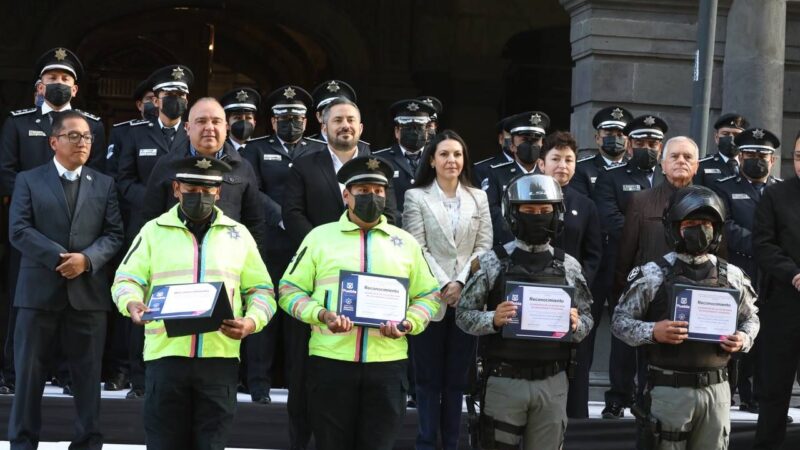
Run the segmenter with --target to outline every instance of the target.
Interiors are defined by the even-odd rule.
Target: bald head
[[[667,180],[674,186],[680,188],[691,184],[692,179],[697,171],[699,166],[699,149],[697,145],[691,138],[684,136],[672,137],[667,141],[664,147],[662,163],[662,170]]]
[[[201,154],[208,156],[212,156],[223,147],[227,134],[225,113],[223,107],[216,99],[209,97],[205,97],[199,99],[194,103],[189,112],[189,117],[185,126],[191,145]]]

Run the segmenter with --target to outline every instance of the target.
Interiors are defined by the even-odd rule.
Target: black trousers
[[[291,450],[302,450],[307,448],[312,435],[312,428],[310,422],[308,408],[307,383],[306,379],[308,370],[308,343],[310,336],[310,329],[308,325],[301,322],[286,314],[284,318],[283,328],[287,354],[288,389],[287,410],[289,417],[289,424],[290,446]]]
[[[146,445],[148,450],[224,450],[232,427],[236,409],[236,391],[238,375],[238,360],[234,358],[195,358],[167,357],[147,362],[145,386],[146,392],[144,403],[144,423],[146,434]]]
[[[47,311],[18,307],[14,345],[15,349],[15,366],[17,375],[16,392],[10,416],[8,432],[12,450],[35,449],[39,441],[41,425],[41,403],[47,372],[53,366],[54,350],[60,347],[71,374],[76,410],[75,435],[69,449],[100,449],[102,445],[102,435],[99,428],[101,364],[106,330],[107,311],[76,311],[70,305],[60,311]]]
[[[7,262],[7,287],[8,305],[7,327],[5,330],[5,337],[3,349],[3,363],[1,368],[2,372],[2,377],[6,384],[15,384],[14,355],[14,339],[17,310],[13,305],[14,301],[21,255],[17,249],[10,245],[7,250],[8,251]]]
[[[800,305],[794,304],[797,300],[797,292],[791,293],[780,299],[774,294],[765,302],[759,314],[761,321],[760,333],[756,339],[760,341],[758,351],[759,365],[758,372],[761,378],[759,384],[759,416],[753,449],[778,449],[784,440],[786,431],[786,420],[795,376],[800,360]]]
[[[361,363],[341,361],[311,356],[308,365],[308,381],[309,409],[317,450],[392,450],[406,410],[406,396],[408,388],[407,371],[407,359],[391,362]]]

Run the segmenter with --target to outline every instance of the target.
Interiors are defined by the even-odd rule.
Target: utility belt
[[[681,373],[661,370],[651,367],[648,372],[648,383],[651,387],[660,386],[678,388],[687,387],[699,389],[728,381],[729,377],[727,368],[721,368],[713,370],[690,373]]]
[[[558,362],[546,363],[542,366],[528,367],[522,367],[502,362],[504,363],[490,363],[488,367],[488,376],[492,376],[502,378],[506,378],[532,380],[543,380],[568,369],[568,363],[564,362]]]

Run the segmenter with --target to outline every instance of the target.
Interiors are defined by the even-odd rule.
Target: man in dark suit
[[[668,125],[664,120],[652,115],[644,115],[631,120],[623,131],[628,136],[627,151],[630,158],[625,164],[607,166],[599,174],[592,195],[598,210],[604,239],[603,259],[592,288],[594,313],[601,314],[603,305],[608,304],[610,314],[616,305],[617,299],[612,292],[618,249],[629,201],[633,194],[659,184],[664,175],[656,170],[665,134],[668,130]],[[636,355],[632,348],[612,335],[609,376],[612,387],[606,393],[606,406],[602,412],[603,418],[621,418],[624,413],[624,407],[631,404],[633,393],[633,375],[635,371]]]
[[[12,195],[15,179],[19,172],[32,169],[52,160],[52,150],[48,144],[52,123],[58,113],[72,109],[71,101],[78,94],[78,82],[84,79],[83,66],[75,54],[66,48],[55,48],[44,53],[36,62],[35,69],[38,79],[36,85],[36,93],[43,98],[43,103],[38,107],[10,112],[11,116],[5,120],[0,138],[0,197],[5,203]],[[11,307],[4,351],[4,362],[0,379],[0,394],[14,394],[13,342],[15,317],[15,310]],[[92,143],[88,164],[98,170],[103,170],[105,151],[105,134],[103,124],[99,117],[81,111],[89,123],[91,132],[95,138]],[[20,255],[12,245],[8,257],[8,289],[9,303],[13,304],[15,285],[19,268]]]
[[[405,193],[414,184],[419,165],[429,163],[421,160],[422,153],[428,137],[427,127],[430,122],[431,115],[437,111],[428,104],[415,99],[397,101],[391,105],[390,112],[394,122],[394,135],[396,142],[390,147],[374,152],[390,162],[395,168],[393,175],[393,186],[398,209],[398,219],[402,215]],[[399,222],[396,226],[402,226]]]
[[[715,131],[714,138],[718,152],[701,159],[699,169],[693,180],[693,184],[703,185],[713,189],[714,181],[734,175],[738,176],[740,171],[738,158],[739,150],[734,141],[749,125],[747,120],[739,114],[723,114],[714,124]]]
[[[759,450],[780,448],[786,433],[786,419],[796,371],[800,360],[800,270],[800,229],[796,226],[800,221],[800,138],[795,140],[793,153],[795,176],[782,182],[766,187],[756,209],[752,238],[754,255],[761,273],[759,316],[762,324],[759,337],[760,343],[759,372],[763,379],[760,385],[758,423],[753,448]]]
[[[10,214],[10,241],[23,254],[14,304],[18,309],[15,337],[15,364],[17,372],[17,390],[9,421],[9,439],[12,449],[28,449],[37,447],[41,425],[41,402],[47,371],[52,367],[53,349],[60,346],[70,371],[77,412],[76,432],[70,448],[97,449],[102,448],[102,435],[99,429],[100,379],[107,315],[111,307],[109,281],[103,267],[123,246],[123,232],[113,179],[85,166],[93,136],[88,122],[81,113],[67,111],[55,117],[49,142],[56,155],[52,161],[32,170],[20,173],[16,179]]]
[[[345,98],[336,98],[325,106],[322,116],[322,132],[327,135],[328,146],[324,149],[295,160],[287,176],[282,211],[284,228],[296,249],[314,227],[338,220],[346,207],[341,193],[345,187],[337,182],[336,174],[343,164],[357,156],[367,156],[371,153],[358,147],[358,139],[363,130],[360,113],[356,104]],[[287,354],[292,355],[288,362],[289,368],[289,395],[287,404],[290,420],[291,449],[305,449],[310,439],[311,429],[308,421],[306,404],[305,377],[310,329],[288,315],[283,325],[287,328],[287,336],[291,335],[286,344]],[[384,213],[392,224],[396,217],[395,198],[390,185],[386,195],[386,209]]]
[[[633,118],[630,112],[619,106],[610,106],[597,112],[593,119],[593,125],[596,130],[595,141],[598,146],[598,154],[579,159],[576,166],[575,175],[571,184],[572,188],[583,195],[590,196],[593,190],[597,178],[601,170],[606,167],[624,162],[627,139],[624,130],[627,125]]]

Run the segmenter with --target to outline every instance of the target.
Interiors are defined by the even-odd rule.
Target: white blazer
[[[442,288],[451,281],[466,282],[472,260],[478,255],[491,249],[493,232],[487,197],[484,191],[459,185],[457,195],[460,200],[459,220],[455,236],[448,212],[442,203],[442,195],[435,181],[426,187],[406,190],[403,214],[403,228],[414,236],[419,243],[432,272]],[[431,319],[438,322],[444,317],[447,305],[442,301],[438,313]]]

